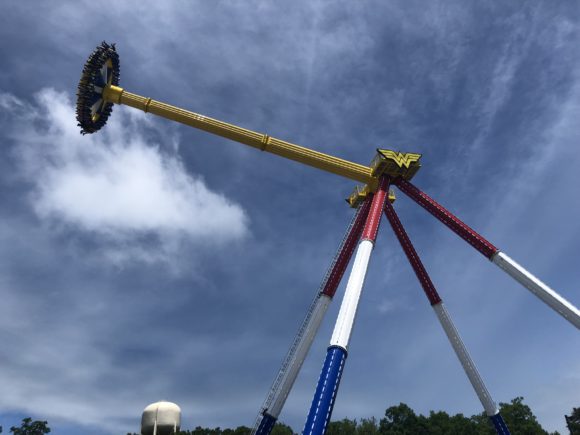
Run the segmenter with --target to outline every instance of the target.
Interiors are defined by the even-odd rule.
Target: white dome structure
[[[141,435],[170,435],[179,431],[181,422],[181,409],[177,404],[165,401],[161,401],[149,405],[143,410],[141,425]]]

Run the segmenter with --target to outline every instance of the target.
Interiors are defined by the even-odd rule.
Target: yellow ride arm
[[[104,89],[103,98],[109,102],[127,105],[186,125],[260,149],[316,168],[342,176],[361,183],[367,184],[372,191],[376,190],[378,178],[373,176],[371,167],[366,166],[348,161],[303,147],[221,121],[131,93],[117,86],[109,85]]]

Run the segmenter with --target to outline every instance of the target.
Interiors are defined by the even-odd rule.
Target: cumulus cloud
[[[180,332],[150,321],[157,316],[175,314],[183,300],[194,294],[198,301],[203,298],[203,289],[190,280],[185,292],[166,274],[150,287],[131,280],[127,282],[109,281],[97,263],[89,265],[94,277],[89,279],[81,272],[82,264],[71,260],[72,256],[57,252],[76,240],[91,239],[91,253],[117,265],[133,261],[141,276],[151,269],[142,263],[160,262],[171,271],[183,245],[203,245],[204,251],[211,250],[210,243],[221,245],[243,238],[248,232],[248,219],[244,210],[225,196],[210,190],[199,176],[190,175],[176,152],[176,138],[144,114],[117,106],[106,127],[96,135],[80,136],[72,102],[66,94],[47,88],[38,92],[30,102],[0,91],[0,123],[4,144],[14,168],[1,176],[5,186],[12,184],[13,190],[42,225],[31,224],[30,220],[12,218],[5,212],[0,219],[0,243],[4,248],[0,253],[0,339],[5,345],[0,351],[0,359],[6,363],[0,381],[6,394],[0,400],[2,409],[48,419],[53,424],[81,424],[94,433],[126,433],[137,429],[140,412],[148,400],[158,399],[161,391],[170,391],[172,378],[159,374],[160,356],[172,355],[176,350],[165,345],[168,337]],[[60,276],[63,282],[48,280],[44,271]],[[170,361],[163,364],[163,370],[175,369],[175,364]],[[199,349],[201,340],[189,337]],[[142,334],[148,337],[146,344],[141,341]],[[54,235],[63,236],[55,242]],[[130,358],[136,365],[126,363]]]
[[[221,243],[242,238],[247,232],[248,219],[243,209],[220,194],[211,191],[200,178],[188,174],[182,162],[171,147],[160,145],[151,140],[152,136],[169,136],[142,114],[119,107],[114,107],[114,113],[103,130],[93,135],[81,136],[76,125],[73,105],[67,95],[51,89],[44,89],[37,93],[33,104],[28,104],[9,94],[0,94],[0,107],[7,113],[6,124],[15,143],[15,155],[23,177],[30,185],[30,203],[39,218],[55,227],[95,234],[107,241],[107,256],[117,261],[128,257],[155,260],[166,257],[184,240],[195,243],[211,240]],[[142,242],[144,238],[157,240],[154,253],[143,248]]]

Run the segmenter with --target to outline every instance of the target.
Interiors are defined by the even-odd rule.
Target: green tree
[[[343,420],[331,422],[328,425],[326,435],[356,435],[357,424],[355,420],[349,420],[348,418],[344,418]]]
[[[496,431],[485,412],[480,413],[482,414],[477,414],[470,417],[470,422],[475,426],[476,430],[475,434],[480,435],[496,435]],[[511,431],[511,427],[507,427],[510,429]]]
[[[14,435],[42,435],[50,433],[51,431],[47,424],[47,421],[33,421],[28,417],[23,419],[20,428],[15,427],[11,427],[10,430]]]
[[[407,404],[401,403],[386,409],[384,417],[379,422],[373,417],[358,421],[345,418],[343,420],[330,422],[327,429],[327,435],[444,435],[448,434],[459,435],[496,435],[496,431],[485,413],[477,414],[467,418],[462,414],[450,415],[443,411],[430,411],[429,416],[418,415]],[[522,397],[517,397],[509,403],[500,403],[500,411],[510,430],[512,435],[559,435],[558,432],[549,433],[543,429],[529,407],[524,402]],[[176,435],[249,435],[251,431],[248,427],[240,426],[235,429],[205,428],[199,426],[189,431],[182,430]],[[565,416],[571,435],[580,435],[580,408],[574,408],[570,416]],[[282,423],[276,423],[271,435],[295,435],[291,427]],[[17,435],[37,435],[37,432],[16,432]],[[30,418],[26,421],[30,425]]]
[[[443,411],[433,412],[435,411],[430,411],[430,415],[426,420],[426,429],[428,434],[433,435],[455,434],[456,435],[487,435],[486,433],[480,434],[476,423],[462,414],[458,414],[451,416]]]
[[[283,423],[276,423],[273,429],[272,430],[271,435],[294,435],[294,433],[291,427]]]
[[[372,417],[368,419],[363,418],[357,426],[356,431],[357,435],[379,435],[379,429],[377,421],[374,417]]]
[[[550,433],[544,430],[539,423],[528,405],[523,403],[523,397],[517,397],[509,403],[500,403],[499,406],[500,413],[505,421],[512,435],[560,435],[557,431]],[[497,433],[485,412],[480,414],[472,416],[470,419],[478,424],[478,435],[494,435]]]
[[[570,432],[570,435],[580,435],[580,408],[573,408],[572,412],[570,416],[565,415],[567,426]]]
[[[500,403],[500,412],[504,419],[512,435],[548,435],[548,432],[543,429],[529,407],[523,403],[523,397],[517,397],[509,403]]]
[[[220,427],[212,429],[208,428],[202,428],[201,426],[197,426],[195,429],[188,431],[183,430],[177,433],[177,435],[221,435],[221,431]]]
[[[397,406],[392,406],[385,411],[385,418],[381,419],[379,429],[380,435],[442,435],[446,434],[463,435],[495,435],[496,431],[485,413],[472,416],[468,418],[460,414],[452,416],[442,411],[435,412],[431,410],[428,417],[417,415],[407,404],[401,403]],[[558,431],[550,434],[542,428],[529,407],[523,403],[523,397],[517,397],[509,403],[500,403],[500,411],[512,435],[558,435]],[[580,418],[580,410],[576,415]]]
[[[426,427],[426,418],[422,416],[417,416],[413,410],[407,405],[401,402],[399,405],[389,407],[385,412],[385,417],[379,421],[379,433],[382,435],[419,435],[428,434],[428,431]]]
[[[252,430],[248,427],[244,426],[240,426],[234,429],[224,429],[221,433],[221,435],[250,435],[251,431]],[[216,434],[214,435],[218,435],[220,434]]]

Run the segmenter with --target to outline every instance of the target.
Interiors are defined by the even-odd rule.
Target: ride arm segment
[[[411,183],[400,177],[393,182],[399,189],[424,208],[431,214],[447,226],[505,272],[525,287],[573,325],[580,329],[580,310],[508,256],[434,200]]]
[[[379,178],[372,176],[370,167],[352,162],[271,137],[267,135],[243,128],[189,111],[126,91],[118,86],[111,85],[104,88],[103,97],[107,102],[125,105],[211,133],[304,164],[360,182],[368,184],[372,191],[376,190]]]
[[[353,328],[366,274],[381,218],[384,204],[387,199],[389,182],[389,176],[382,176],[377,192],[373,195],[371,205],[357,250],[331,340],[310,408],[302,435],[324,435],[331,417],[332,412],[347,355],[348,346]]]
[[[393,182],[400,190],[424,208],[482,254],[490,260],[498,250],[496,247],[463,222],[421,190],[408,181],[402,178],[396,178]]]
[[[399,218],[392,205],[388,201],[385,205],[385,214],[411,265],[448,339],[484,409],[494,426],[498,435],[507,435],[509,431],[478,370],[449,315],[419,256],[416,251]]]
[[[293,386],[314,339],[317,334],[323,319],[353,254],[364,227],[370,207],[372,197],[371,193],[358,209],[349,225],[337,252],[304,319],[300,328],[264,403],[252,431],[252,435],[269,435],[283,408],[288,395]]]

